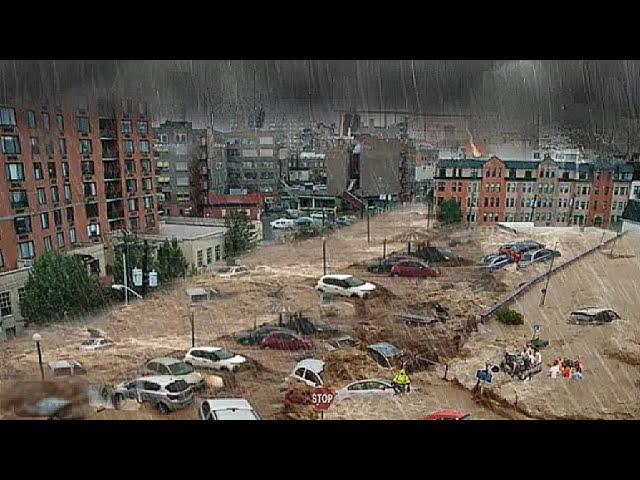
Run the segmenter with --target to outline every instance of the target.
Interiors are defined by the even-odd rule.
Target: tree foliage
[[[257,233],[255,227],[250,220],[244,211],[236,210],[225,218],[225,225],[227,229],[225,236],[225,255],[227,258],[236,256],[239,254],[252,250],[257,244]]]
[[[462,218],[461,210],[460,205],[455,199],[449,199],[441,201],[439,214],[438,218],[441,223],[446,224],[451,224],[460,222]]]
[[[188,264],[182,252],[176,239],[174,239],[170,242],[166,239],[163,244],[157,249],[156,269],[161,282],[166,282],[179,277],[184,277],[187,272]]]
[[[85,313],[105,305],[108,299],[108,292],[101,286],[97,276],[89,273],[83,262],[79,256],[56,252],[48,252],[36,258],[31,268],[20,304],[21,313],[29,322],[44,323],[61,320],[67,315],[72,315]]]
[[[523,325],[524,323],[523,315],[520,313],[514,310],[506,308],[502,308],[496,312],[496,316],[497,320],[504,324],[511,325]]]

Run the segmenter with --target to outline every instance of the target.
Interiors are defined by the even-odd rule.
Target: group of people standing
[[[583,373],[584,365],[581,357],[579,356],[577,360],[574,361],[566,358],[560,357],[554,361],[553,365],[549,368],[549,374],[552,379],[556,379],[559,375],[565,378],[571,378],[577,380],[581,380],[583,377]]]

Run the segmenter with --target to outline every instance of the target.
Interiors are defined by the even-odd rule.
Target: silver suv
[[[193,394],[191,388],[185,380],[174,376],[163,375],[161,376],[153,376],[143,377],[133,380],[123,382],[115,387],[114,397],[114,404],[115,408],[119,408],[125,399],[136,399],[139,403],[148,402],[152,403],[161,413],[168,413],[185,407],[193,403]]]

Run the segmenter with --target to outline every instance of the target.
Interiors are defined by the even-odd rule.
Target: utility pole
[[[367,239],[369,245],[370,243],[370,221],[369,206],[367,202]]]
[[[191,343],[193,349],[195,346],[195,339],[194,320],[194,312],[195,308],[191,305],[190,312],[191,334]]]
[[[542,290],[542,295],[541,299],[540,306],[544,306],[545,301],[549,283],[550,279],[550,275],[553,268],[554,261],[556,256],[555,251],[557,250],[557,246],[558,242],[557,241],[554,245],[554,254],[551,261],[549,269],[547,273],[547,277],[545,286]]]
[[[127,265],[126,252],[123,252],[123,277],[125,289],[125,305],[128,305],[128,284]]]
[[[386,237],[383,241],[383,261],[386,257],[386,244],[387,242]]]
[[[146,284],[145,281],[144,276],[146,272],[148,278],[148,244],[147,240],[144,240],[144,253],[142,271],[143,278],[142,279],[142,291],[143,295],[146,295],[147,290],[147,286],[148,280]]]
[[[323,275],[327,275],[327,271],[326,254],[326,239],[323,235],[322,240],[322,244],[323,264]]]

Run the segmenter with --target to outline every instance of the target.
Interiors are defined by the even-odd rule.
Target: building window
[[[11,155],[20,154],[21,152],[19,137],[12,135],[3,135],[1,137],[2,145],[2,149],[3,153],[7,155]]]
[[[141,162],[141,168],[142,172],[147,173],[149,173],[151,170],[151,161],[148,159],[142,159]]]
[[[130,193],[136,193],[137,191],[137,181],[134,179],[127,179],[126,184],[127,192]]]
[[[131,134],[132,132],[132,125],[130,120],[122,120],[121,123],[121,130],[123,134]]]
[[[87,227],[88,236],[91,237],[95,237],[100,235],[100,228],[99,224],[89,224]]]
[[[198,250],[197,253],[197,265],[198,267],[202,267],[203,265],[203,252],[202,250]]]
[[[220,245],[216,245],[215,248],[215,260],[218,261],[220,260],[221,256],[221,250]]]
[[[123,140],[123,150],[125,154],[131,154],[134,152],[132,140]]]
[[[182,144],[187,142],[187,135],[183,133],[177,133],[176,136],[176,143]]]
[[[137,231],[139,228],[139,221],[138,217],[130,217],[129,219],[131,228],[133,231]]]
[[[10,107],[0,107],[0,126],[5,127],[12,127],[16,125],[15,109]]]
[[[62,224],[62,219],[61,210],[59,209],[54,209],[53,213],[54,217],[54,222],[55,226],[61,226]]]
[[[132,199],[128,199],[128,206],[129,212],[137,211],[138,209],[138,199],[136,198],[130,198]]]
[[[74,210],[73,206],[69,206],[66,210],[66,215],[68,224],[70,224],[70,225],[74,223]]]
[[[213,260],[213,250],[210,246],[208,249],[207,247],[207,264],[211,264]]]
[[[12,315],[12,310],[10,290],[6,292],[0,292],[0,315],[3,317]]]
[[[137,122],[138,133],[142,135],[147,135],[148,129],[148,123],[145,121],[141,121]]]
[[[34,247],[34,243],[35,242],[31,241],[24,242],[18,243],[19,254],[19,258],[24,260],[25,259],[30,259],[35,256]]]
[[[9,192],[10,196],[10,202],[12,207],[17,209],[24,208],[28,207],[28,203],[27,194],[26,190],[12,190]]]
[[[89,118],[84,116],[78,116],[77,119],[77,131],[81,133],[89,133],[90,131],[90,125]]]
[[[144,205],[145,209],[149,209],[153,208],[153,197],[151,196],[146,196],[148,197],[144,197]]]
[[[57,127],[60,132],[63,132],[64,128],[64,122],[63,117],[61,114],[57,114],[56,117],[56,121]]]
[[[57,242],[58,248],[63,248],[64,246],[64,232],[58,232],[57,235]]]
[[[145,216],[146,222],[146,227],[149,228],[154,227],[155,225],[155,219],[153,214],[150,214]]]
[[[87,218],[91,218],[98,217],[99,213],[98,204],[96,203],[92,203],[90,204],[86,204],[85,207],[85,214]]]
[[[138,104],[138,113],[141,117],[142,116],[146,115],[147,111],[147,106],[145,102],[141,102],[139,103]]]
[[[69,231],[69,238],[70,242],[72,245],[77,243],[76,232],[75,228],[71,228]]]
[[[36,128],[36,119],[35,112],[31,111],[27,111],[27,123],[29,128],[34,129]]]
[[[30,145],[31,153],[34,154],[39,154],[39,145],[38,138],[36,137],[30,137]]]
[[[46,236],[45,238],[44,236],[44,244],[45,250],[46,252],[50,252],[52,249],[52,243],[51,238],[50,236]]]
[[[43,177],[43,172],[41,163],[37,162],[33,164],[34,172],[34,176],[35,180],[41,180],[45,177]]]
[[[50,129],[50,121],[49,114],[47,113],[42,113],[43,128],[47,131],[51,130]]]
[[[160,143],[168,143],[168,134],[160,134]]]
[[[24,167],[22,163],[6,163],[5,165],[6,179],[10,181],[24,181]]]
[[[94,182],[84,182],[84,193],[85,197],[89,197],[98,195],[97,194],[96,183]]]
[[[59,141],[59,147],[60,153],[62,156],[66,156],[67,154],[66,140],[64,138],[60,138]]]
[[[136,171],[135,165],[135,161],[131,159],[125,161],[125,168],[127,173],[135,173]]]
[[[150,178],[145,178],[142,180],[143,186],[143,190],[147,191],[151,191],[152,189],[152,179]]]
[[[82,161],[81,164],[81,171],[83,175],[93,175],[94,173],[94,165],[93,161]]]
[[[49,228],[49,216],[48,212],[44,212],[40,214],[41,228],[44,230]]]
[[[144,153],[149,153],[149,141],[147,140],[140,140],[139,143],[139,147],[141,152]]]
[[[92,141],[89,139],[80,139],[79,142],[79,150],[80,154],[84,155],[88,155],[92,153]]]
[[[45,204],[46,202],[46,193],[44,188],[40,187],[36,189],[38,190],[37,191],[38,201],[40,205]]]
[[[59,201],[59,196],[58,187],[56,186],[51,186],[50,189],[52,203],[53,202],[55,203]]]
[[[62,162],[62,174],[63,178],[68,180],[69,178],[69,166],[68,162]]]

